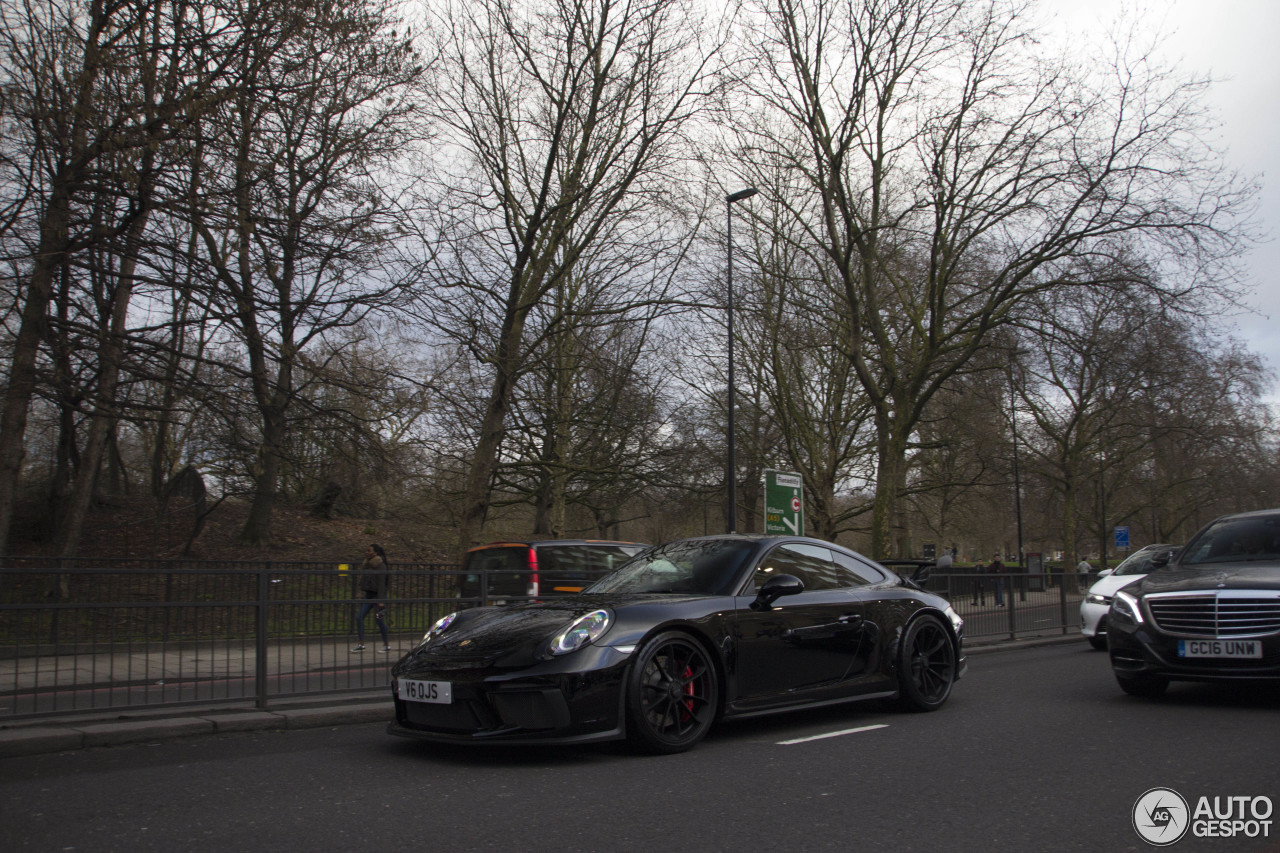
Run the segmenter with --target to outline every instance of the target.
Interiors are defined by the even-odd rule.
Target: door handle
[[[857,624],[861,622],[863,617],[859,614],[846,614],[841,616],[837,619],[837,623],[846,625]]]

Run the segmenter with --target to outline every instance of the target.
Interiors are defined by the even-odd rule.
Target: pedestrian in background
[[[951,574],[953,565],[953,550],[944,548],[940,557],[935,560],[935,564],[934,573],[939,576]],[[946,583],[950,587],[950,578],[942,583]]]
[[[380,651],[387,653],[391,652],[386,616],[386,602],[388,595],[388,562],[385,552],[379,544],[370,544],[367,549],[365,558],[359,569],[358,586],[364,596],[356,617],[358,641],[351,651],[364,651],[365,620],[370,612],[374,612],[375,622],[381,635],[383,646]]]
[[[1089,576],[1092,570],[1091,564],[1087,560],[1082,558],[1077,566],[1078,586],[1080,592],[1083,593],[1088,589]]]
[[[994,583],[995,602],[996,606],[1003,606],[1004,590],[1004,580],[1003,576],[1006,570],[1004,565],[1001,561],[998,553],[994,558],[988,570],[991,573],[996,576]]]
[[[980,602],[985,607],[985,584],[983,576],[987,570],[985,564],[980,560],[976,565],[974,570],[975,576],[973,580],[974,586],[972,604],[977,606]]]

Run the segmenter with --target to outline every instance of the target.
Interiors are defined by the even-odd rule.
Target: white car
[[[1118,565],[1114,571],[1105,572],[1089,589],[1080,606],[1081,632],[1095,649],[1107,649],[1106,618],[1114,595],[1117,590],[1143,577],[1151,571],[1152,557],[1158,553],[1176,551],[1180,546],[1165,544],[1152,544],[1136,551]]]

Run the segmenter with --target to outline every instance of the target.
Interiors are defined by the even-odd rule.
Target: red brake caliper
[[[692,678],[693,672],[690,666],[686,663],[682,676],[686,681],[684,692],[686,696],[691,697],[682,703],[684,710],[682,716],[682,722],[686,723],[691,719],[694,705],[693,697],[695,694]]]

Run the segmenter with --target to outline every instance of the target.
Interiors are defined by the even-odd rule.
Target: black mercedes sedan
[[[1171,680],[1204,681],[1280,680],[1280,508],[1221,517],[1203,528],[1183,548],[1155,556],[1150,574],[1116,592],[1108,615],[1108,645],[1113,670],[1121,688],[1131,695],[1158,696],[1165,691]]]
[[[641,751],[674,754],[698,744],[716,720],[866,699],[894,698],[907,710],[931,711],[943,706],[964,669],[962,621],[945,600],[918,587],[928,569],[907,580],[867,558],[830,543],[802,537],[725,535],[679,541],[645,551],[575,596],[543,602],[462,610],[438,620],[420,643],[391,669],[395,719],[388,727],[389,734],[452,743],[584,743],[625,738]]]

